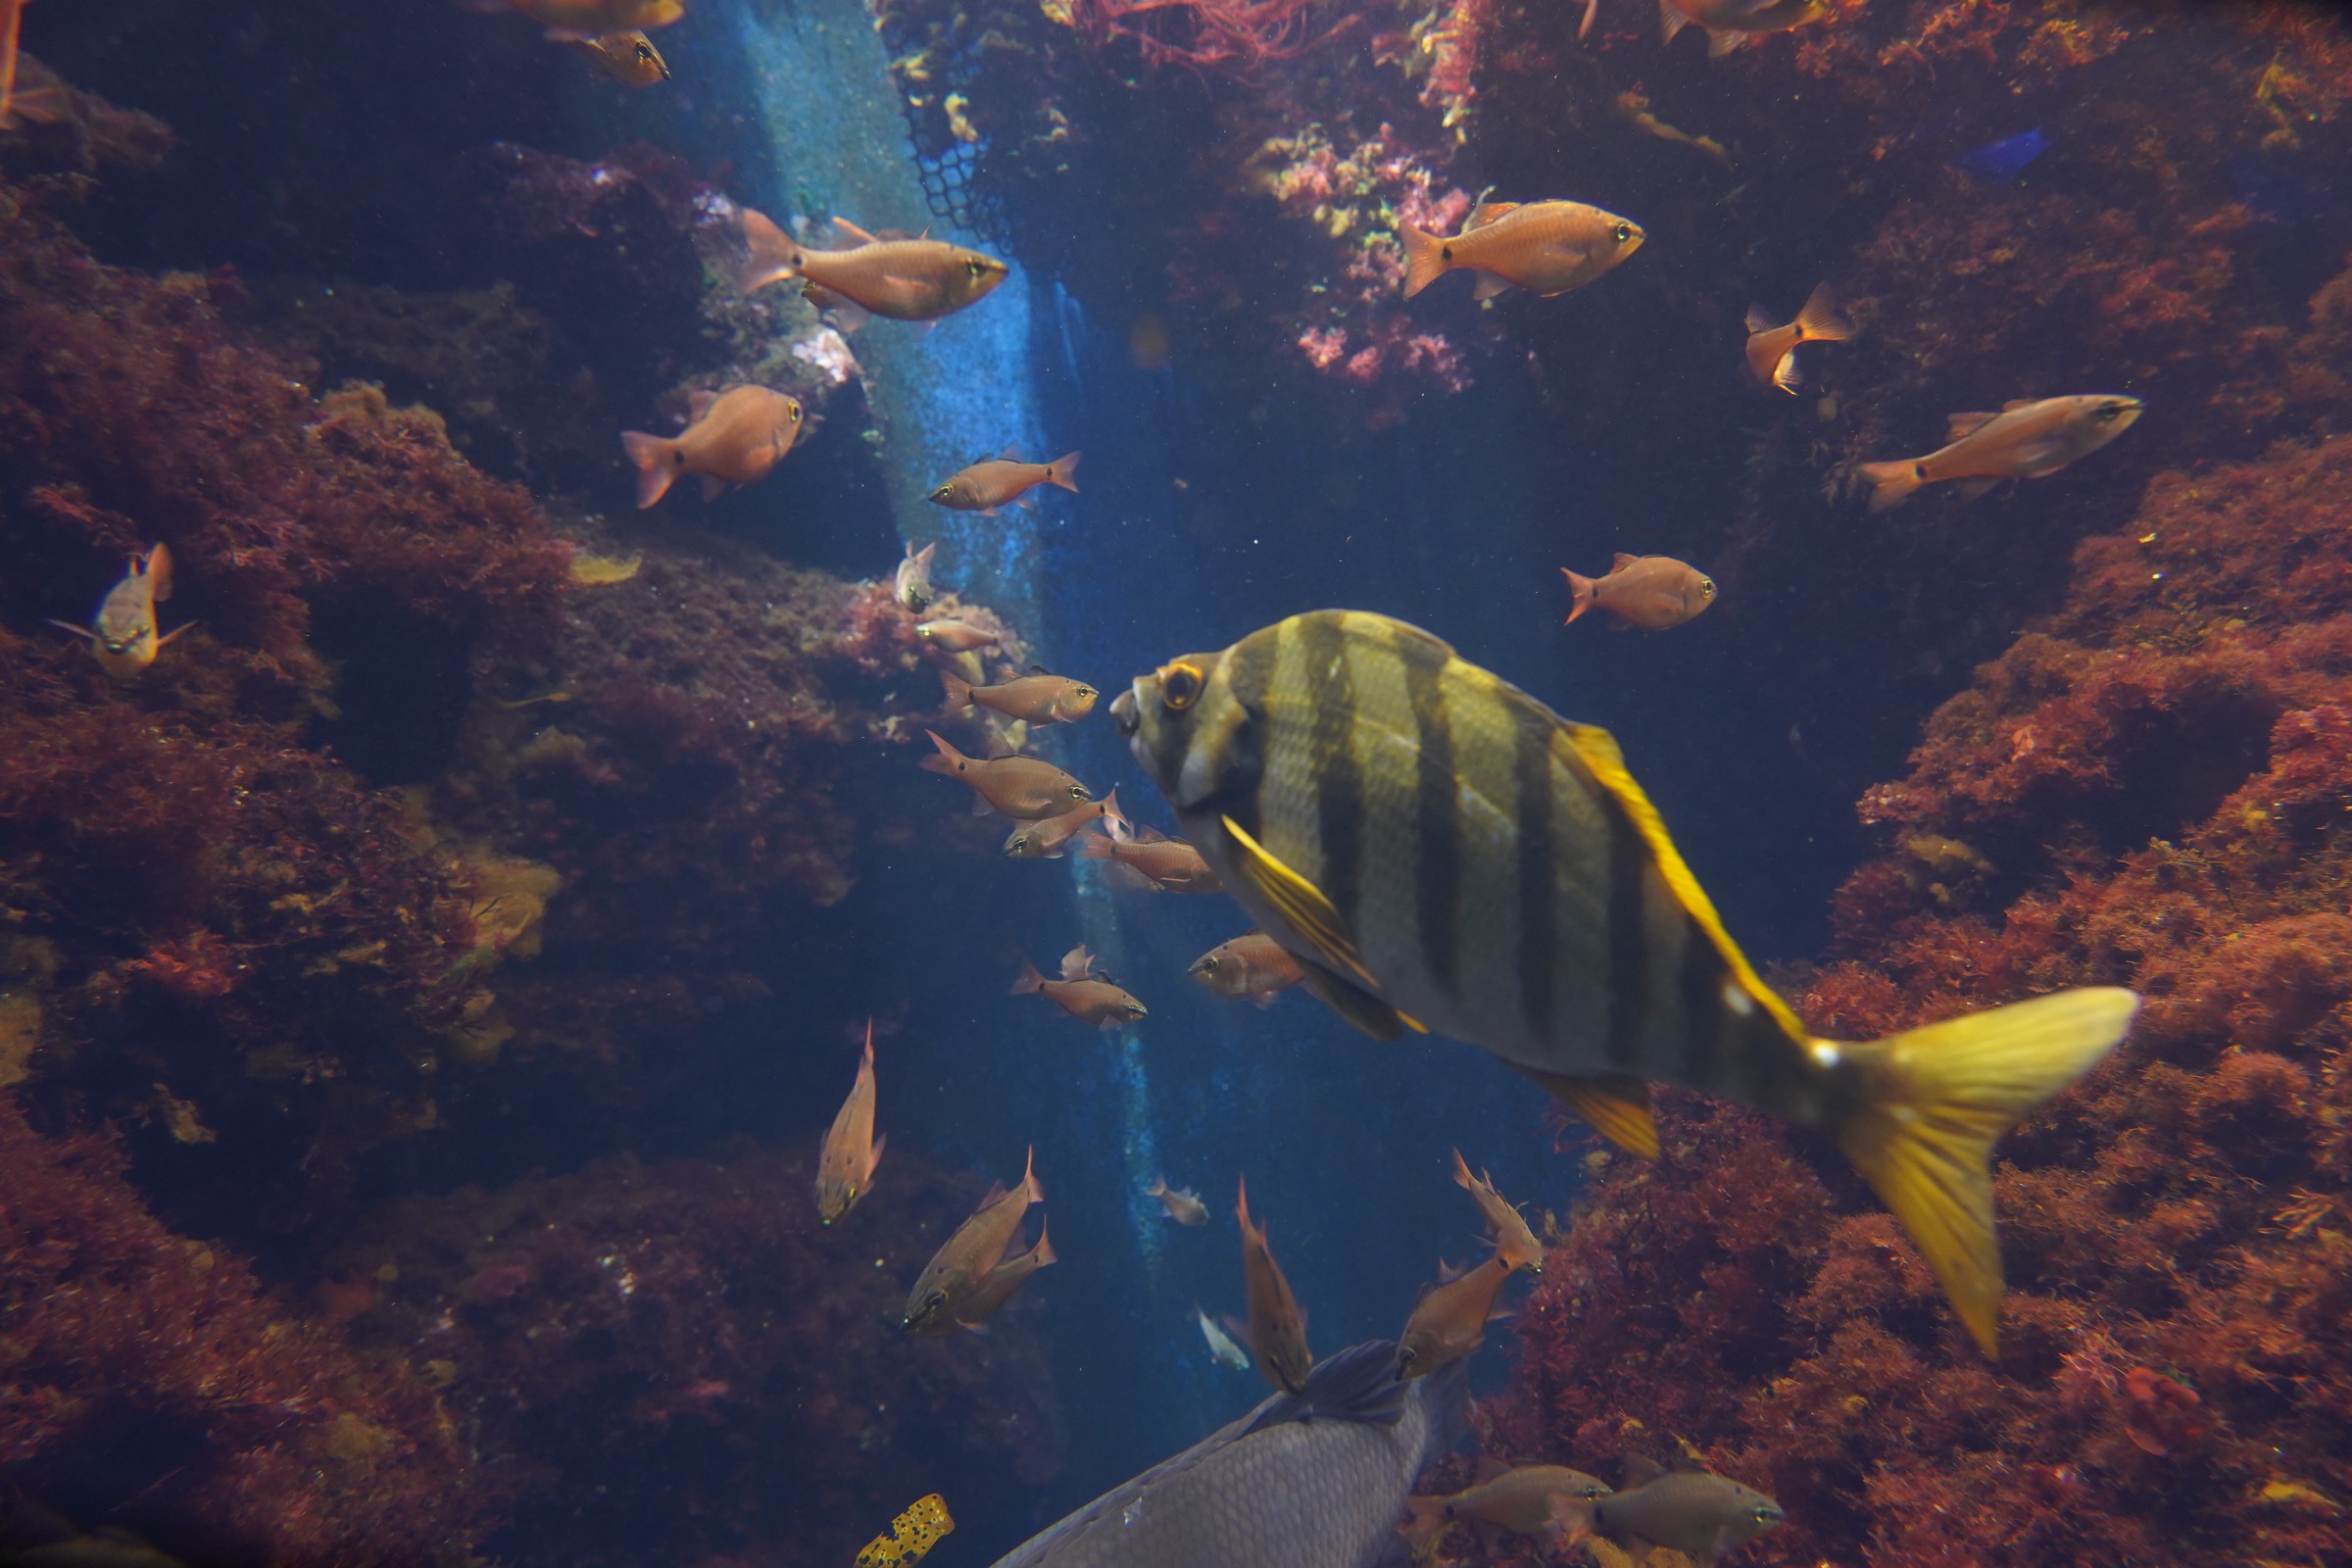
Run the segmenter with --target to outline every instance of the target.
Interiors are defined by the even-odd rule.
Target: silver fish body
[[[1340,1352],[1317,1365],[1302,1396],[1275,1395],[1240,1420],[1093,1501],[998,1561],[996,1568],[1370,1568],[1399,1544],[1394,1527],[1416,1477],[1462,1431],[1464,1381],[1460,1365],[1405,1386],[1393,1382],[1394,1344],[1374,1341]]]

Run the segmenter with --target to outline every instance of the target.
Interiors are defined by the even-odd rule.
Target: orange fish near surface
[[[881,239],[837,217],[835,226],[855,242],[850,248],[826,251],[802,246],[762,214],[744,208],[741,221],[751,260],[739,279],[740,291],[747,294],[773,283],[797,278],[805,280],[804,292],[822,307],[843,300],[874,315],[902,320],[932,320],[976,303],[1005,279],[1006,264],[974,250],[927,238]]]
[[[1899,503],[1926,484],[1956,480],[1963,499],[1975,499],[2004,480],[2043,477],[2103,447],[2134,423],[2144,410],[2139,399],[2119,395],[2081,395],[2048,399],[2011,401],[1997,414],[1972,413],[1949,415],[1946,446],[1921,459],[1861,465],[1857,473],[1873,487],[1869,510],[1880,513]]]
[[[1038,820],[1060,814],[1092,800],[1087,787],[1059,768],[1035,758],[1013,757],[984,759],[967,757],[933,731],[926,730],[938,753],[920,760],[920,767],[957,778],[971,788],[986,807],[1017,819]]]
[[[1264,1228],[1250,1223],[1245,1179],[1239,1185],[1237,1215],[1243,1234],[1243,1257],[1249,1315],[1247,1337],[1262,1375],[1276,1388],[1292,1394],[1302,1393],[1313,1359],[1306,1338],[1305,1316],[1271,1252]]]
[[[1060,980],[1046,979],[1026,957],[1009,993],[1016,996],[1043,995],[1075,1018],[1104,1029],[1143,1019],[1149,1012],[1142,1003],[1093,967],[1093,960],[1082,944],[1063,956]]]
[[[1513,1268],[1499,1252],[1460,1276],[1430,1291],[1413,1311],[1399,1339],[1396,1372],[1399,1381],[1427,1375],[1468,1354],[1482,1342],[1484,1325],[1493,1316],[1494,1299]]]
[[[1570,624],[1595,606],[1608,612],[1622,625],[1655,631],[1669,629],[1692,619],[1715,601],[1718,591],[1712,579],[1684,563],[1663,556],[1636,557],[1621,553],[1614,555],[1611,571],[1594,580],[1561,567],[1573,599],[1566,622]]]
[[[1803,343],[1845,341],[1852,331],[1837,311],[1834,297],[1827,282],[1816,286],[1793,321],[1776,326],[1760,306],[1751,307],[1745,321],[1749,335],[1745,351],[1748,366],[1758,380],[1794,395],[1801,381],[1794,351]]]
[[[1077,494],[1074,473],[1082,454],[1073,451],[1047,465],[1022,462],[1009,448],[1003,457],[972,464],[937,487],[926,499],[934,504],[956,510],[976,511],[992,515],[1000,507],[1021,501],[1029,490],[1048,482]]]
[[[1455,1183],[1470,1193],[1494,1235],[1497,1255],[1510,1268],[1525,1268],[1540,1275],[1544,1252],[1517,1208],[1495,1191],[1484,1174],[1473,1176],[1458,1150],[1453,1151]]]
[[[1099,695],[1097,689],[1080,681],[1040,672],[986,687],[976,687],[955,675],[942,672],[948,705],[954,710],[976,705],[1035,726],[1082,719],[1092,711]]]
[[[815,1184],[815,1198],[821,1223],[829,1226],[844,1217],[868,1189],[887,1141],[874,1135],[875,1080],[872,1024],[869,1018],[861,1061],[852,1089],[823,1142]]]
[[[545,25],[553,36],[567,35],[594,38],[666,26],[680,20],[686,12],[682,0],[509,0],[514,8]]]
[[[1659,0],[1662,36],[1669,44],[1685,25],[1696,24],[1708,34],[1710,58],[1718,58],[1768,32],[1791,29],[1829,15],[1821,0]]]
[[[999,1265],[1009,1243],[1017,1236],[1029,1204],[1043,1200],[1042,1186],[1034,1175],[1034,1153],[1031,1150],[1021,1183],[1007,1192],[1000,1183],[993,1186],[978,1207],[938,1250],[910,1292],[901,1327],[916,1335],[944,1334],[956,1327],[956,1310]]]
[[[1253,931],[1215,947],[1193,963],[1187,974],[1215,993],[1238,1000],[1252,1000],[1260,1008],[1270,1005],[1276,995],[1304,978],[1297,959],[1265,933]]]
[[[700,391],[690,396],[688,427],[673,439],[625,430],[620,438],[629,461],[638,468],[637,507],[642,511],[658,503],[676,479],[690,472],[702,476],[705,501],[715,499],[729,484],[749,484],[763,478],[792,448],[805,417],[799,400],[759,385],[739,385],[718,393]]]
[[[1169,839],[1147,827],[1134,839],[1116,840],[1090,833],[1079,841],[1079,858],[1109,860],[1130,876],[1131,885],[1143,890],[1203,894],[1223,891],[1224,886],[1194,846],[1182,839]]]
[[[1514,285],[1550,298],[1590,284],[1638,250],[1646,236],[1639,224],[1595,207],[1570,201],[1541,201],[1533,203],[1483,203],[1471,213],[1460,235],[1442,239],[1401,221],[1396,228],[1408,259],[1403,293],[1408,300],[1448,271],[1466,269],[1481,271],[1475,297],[1485,300]]]
[[[54,620],[50,623],[86,640],[104,670],[118,681],[134,678],[152,664],[162,647],[191,627],[186,625],[158,636],[155,605],[170,598],[172,586],[172,562],[168,548],[159,542],[143,555],[132,555],[126,575],[111,589],[97,611],[90,628]]]

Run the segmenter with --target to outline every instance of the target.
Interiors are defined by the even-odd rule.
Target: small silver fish
[[[1238,1371],[1250,1371],[1251,1366],[1249,1352],[1228,1334],[1196,1303],[1196,1319],[1213,1359],[1219,1364]]]
[[[190,628],[187,624],[158,636],[155,606],[170,597],[172,586],[172,562],[168,548],[159,542],[142,555],[132,555],[126,575],[110,590],[87,628],[53,619],[50,623],[87,640],[101,666],[116,680],[131,680],[153,663],[162,647]]]
[[[925,546],[918,553],[909,541],[906,546],[906,558],[898,566],[894,581],[894,601],[910,613],[921,614],[934,600],[935,596],[930,579],[930,571],[937,542]]]
[[[1189,1227],[1206,1226],[1210,1217],[1207,1208],[1194,1191],[1168,1188],[1163,1178],[1155,1177],[1146,1196],[1158,1200],[1170,1218],[1179,1224]]]

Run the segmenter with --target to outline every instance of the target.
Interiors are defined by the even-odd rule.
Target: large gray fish
[[[1459,1364],[1406,1385],[1393,1380],[1396,1345],[1370,1341],[1318,1362],[1300,1395],[1279,1394],[1200,1443],[1098,1498],[1001,1559],[995,1568],[1370,1568],[1401,1544],[1394,1528],[1416,1477],[1464,1429],[1464,1368]]]
[[[2097,1062],[2127,1029],[2138,999],[2114,987],[2066,991],[1859,1045],[1816,1040],[1738,950],[1605,730],[1569,722],[1424,631],[1380,615],[1328,610],[1291,617],[1219,652],[1182,656],[1137,681],[1113,706],[1114,724],[1173,807],[1183,830],[1260,927],[1299,958],[1306,987],[1360,1028],[1384,1039],[1426,1027],[1477,1044],[1533,1078],[1629,1151],[1657,1153],[1646,1084],[1656,1079],[1741,1101],[1820,1131],[1841,1149],[1907,1228],[1978,1344],[1992,1352],[2001,1286],[1987,1159],[1996,1137]]]

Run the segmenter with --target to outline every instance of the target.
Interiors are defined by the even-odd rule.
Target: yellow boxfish
[[[940,1539],[953,1532],[955,1524],[940,1494],[932,1494],[919,1498],[894,1520],[891,1533],[875,1538],[858,1555],[856,1568],[908,1568],[922,1558]]]
[[[1219,652],[1182,656],[1140,679],[1113,704],[1113,721],[1201,852],[1251,916],[1299,959],[1309,990],[1377,1038],[1429,1028],[1477,1044],[1538,1081],[1623,1148],[1655,1155],[1647,1082],[1669,1081],[1770,1110],[1830,1137],[1905,1225],[1977,1343],[1993,1351],[2001,1285],[1987,1160],[1996,1137],[2094,1065],[2127,1030],[2138,998],[2114,987],[2065,991],[1858,1045],[1815,1039],[1734,944],[1604,729],[1571,723],[1422,630],[1374,613],[1327,611],[1292,616]]]

